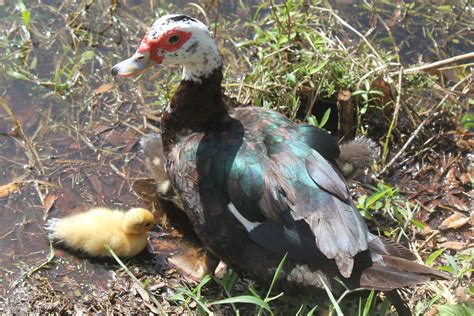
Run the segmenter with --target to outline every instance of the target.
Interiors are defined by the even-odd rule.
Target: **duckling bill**
[[[48,236],[50,240],[60,242],[70,249],[83,252],[88,255],[94,257],[104,257],[111,255],[105,247],[107,245],[120,257],[132,257],[143,251],[147,244],[147,232],[155,226],[156,222],[152,213],[148,210],[141,208],[133,208],[125,212],[118,210],[114,210],[100,207],[91,209],[88,211],[70,216],[62,219],[56,218],[50,219],[47,223],[45,228],[48,230]]]

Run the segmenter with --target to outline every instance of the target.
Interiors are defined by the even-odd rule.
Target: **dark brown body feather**
[[[282,287],[305,293],[324,293],[323,280],[334,293],[342,293],[345,289],[334,277],[341,279],[350,288],[366,288],[386,291],[419,283],[435,278],[448,278],[445,274],[413,262],[413,255],[401,246],[369,233],[365,224],[352,202],[344,180],[329,161],[339,157],[339,149],[331,138],[310,127],[299,127],[274,112],[250,107],[234,109],[237,103],[221,93],[222,74],[219,69],[201,83],[182,81],[163,116],[162,134],[167,173],[197,233],[207,250],[231,266],[250,273],[265,282],[270,282],[276,269],[284,254],[288,253],[280,283]],[[251,226],[251,231],[230,211],[236,209]],[[317,139],[311,139],[315,134],[319,135]]]

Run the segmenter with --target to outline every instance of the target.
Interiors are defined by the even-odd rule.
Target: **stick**
[[[452,63],[474,59],[474,52],[470,52],[465,54],[456,56],[446,59],[416,67],[405,69],[403,70],[403,74],[409,74],[427,70],[432,69],[439,68],[441,67]],[[390,75],[393,76],[398,74],[398,70],[397,72],[391,72]]]
[[[16,118],[13,112],[3,98],[0,98],[0,104],[10,117],[11,120],[13,121],[15,132],[17,132],[19,137],[24,141],[24,144],[27,150],[26,153],[30,161],[30,166],[37,166],[41,175],[45,174],[44,168],[39,155],[34,145],[29,138],[24,132],[20,123]],[[30,153],[30,155],[27,154]]]
[[[124,270],[127,274],[132,280],[132,281],[149,295],[151,300],[157,308],[159,312],[161,315],[165,315],[162,305],[161,305],[151,291],[144,286],[131,272],[127,267],[119,258],[112,249],[108,245],[104,245],[105,247],[111,255],[116,261]]]
[[[329,12],[332,15],[344,26],[349,29],[362,39],[376,57],[384,64],[385,62],[383,58],[379,55],[377,51],[371,44],[363,34],[362,34],[349,24],[347,22],[334,12],[332,8],[328,9],[326,8],[316,7],[316,9],[323,11]]]
[[[384,164],[386,160],[388,155],[388,148],[393,129],[394,129],[396,125],[398,120],[398,116],[401,104],[402,86],[403,71],[403,67],[400,67],[399,72],[398,88],[396,100],[395,108],[392,120],[388,131],[386,137],[385,142],[383,148],[382,161]]]
[[[383,173],[393,164],[412,142],[424,126],[431,118],[432,115],[443,105],[445,101],[449,98],[450,94],[447,94],[437,105],[430,109],[430,110],[426,117],[416,129],[404,145],[390,161],[381,171],[376,174],[376,177],[380,176]],[[468,76],[461,80],[455,84],[450,90],[456,89],[459,85],[472,77],[473,76]]]

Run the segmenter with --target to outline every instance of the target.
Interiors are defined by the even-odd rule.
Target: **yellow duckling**
[[[156,220],[151,212],[142,208],[133,208],[125,212],[98,207],[100,208],[94,208],[86,212],[73,215],[62,219],[54,218],[48,221],[46,227],[49,233],[50,240],[58,241],[70,248],[75,250],[79,250],[91,256],[110,256],[110,252],[103,246],[107,245],[120,257],[131,257],[141,252],[147,246],[147,232],[156,224]]]

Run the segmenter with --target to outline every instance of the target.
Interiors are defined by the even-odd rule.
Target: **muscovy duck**
[[[324,282],[336,295],[346,290],[336,279],[342,280],[348,288],[362,288],[386,291],[427,281],[433,278],[449,278],[444,273],[414,262],[414,256],[407,249],[387,239],[371,234],[351,199],[346,183],[334,162],[339,156],[340,150],[335,139],[321,129],[308,125],[298,125],[275,111],[249,106],[241,106],[234,100],[224,95],[221,87],[222,75],[222,60],[215,42],[206,26],[199,21],[186,15],[166,15],[157,20],[143,38],[135,54],[111,68],[114,76],[132,76],[156,64],[178,64],[183,66],[183,79],[163,113],[161,128],[166,171],[174,189],[179,196],[197,234],[208,251],[232,267],[248,272],[264,282],[270,282],[283,256],[287,255],[280,281],[281,286],[301,292],[324,293]]]
[[[156,184],[156,189],[160,199],[170,201],[179,209],[183,209],[182,203],[174,191],[167,176],[164,163],[165,163],[162,143],[161,134],[157,133],[150,133],[141,138],[140,143],[142,150],[142,155],[149,174]],[[346,179],[352,179],[361,174],[373,164],[377,158],[379,149],[373,141],[367,138],[361,137],[356,138],[340,145],[340,153],[339,157],[335,159],[337,166]]]

